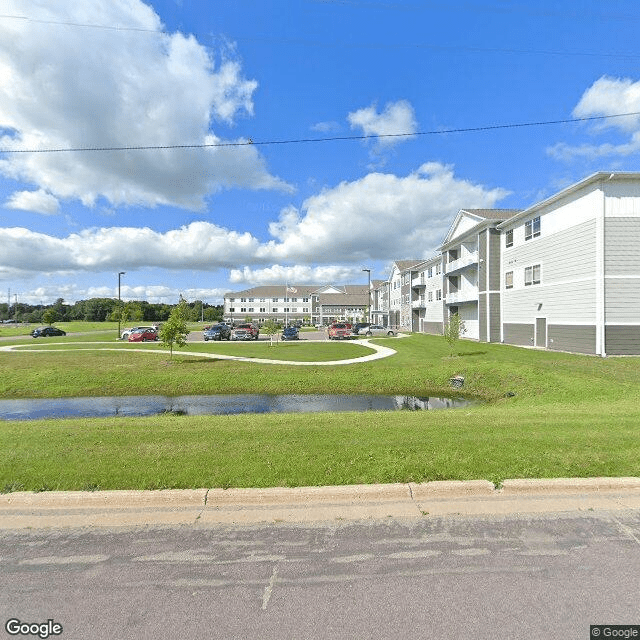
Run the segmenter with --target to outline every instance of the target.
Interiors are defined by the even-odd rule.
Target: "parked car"
[[[31,335],[35,338],[40,337],[65,336],[66,332],[62,330],[55,327],[49,326],[45,326],[43,327],[39,327],[33,330],[30,335]]]
[[[128,328],[123,330],[121,334],[121,339],[126,340],[127,340],[132,332],[138,330],[150,329],[155,330],[159,329],[155,326],[136,326],[134,327]]]
[[[380,325],[370,325],[361,331],[360,335],[364,334],[366,336],[395,336],[397,333],[388,327],[384,327]]]
[[[129,336],[128,339],[129,342],[134,342],[157,341],[158,339],[158,334],[156,330],[152,328],[139,328],[132,331]]]
[[[208,327],[204,330],[203,335],[205,341],[212,340],[216,340],[220,341],[224,339],[229,340],[231,339],[231,327],[223,323]]]
[[[334,322],[328,329],[328,335],[329,339],[347,339],[351,337],[352,333],[351,334],[352,326],[350,323],[342,322]]]
[[[366,322],[368,323],[356,323],[353,327],[352,333],[355,335],[359,335],[361,331],[363,334],[365,329],[370,326],[371,326],[371,323]]]
[[[249,323],[241,324],[233,328],[231,335],[231,340],[258,340],[259,334],[258,328],[253,325]]]
[[[299,340],[299,329],[294,326],[288,326],[283,329],[282,335],[282,340]]]

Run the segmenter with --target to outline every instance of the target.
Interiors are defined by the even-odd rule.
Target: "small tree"
[[[450,348],[450,356],[453,357],[454,348],[461,335],[466,332],[464,321],[460,319],[459,315],[456,313],[450,316],[449,321],[444,328],[444,337]]]
[[[47,308],[43,313],[42,316],[43,322],[44,322],[48,325],[52,325],[56,320],[56,314],[57,316],[55,309],[51,308]]]
[[[170,357],[172,358],[174,344],[180,347],[185,346],[187,336],[189,332],[187,325],[187,318],[190,310],[185,300],[181,297],[179,304],[174,308],[166,322],[162,326],[159,333],[159,337],[163,345],[169,347],[170,351]]]
[[[279,326],[272,318],[268,318],[263,324],[260,330],[265,334],[270,336],[270,346],[274,345],[273,344],[273,337],[279,330]]]

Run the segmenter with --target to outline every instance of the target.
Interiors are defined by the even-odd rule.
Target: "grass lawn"
[[[448,379],[457,374],[465,375],[464,395],[484,401],[470,408],[444,411],[299,414],[48,420],[0,423],[0,491],[20,490],[291,486],[484,478],[496,482],[512,477],[640,476],[640,358],[599,358],[461,341],[452,359],[443,337],[415,335],[404,339],[379,341],[397,350],[395,357],[355,365],[293,367],[201,358],[177,349],[172,360],[161,354],[141,354],[127,350],[0,353],[0,398],[151,394],[179,395],[221,393],[372,393],[429,396],[451,395]],[[306,344],[302,342],[277,345],[194,343],[195,351],[223,349],[244,355],[257,349],[276,357],[304,358],[299,349],[325,350],[329,360],[368,352],[352,343]]]

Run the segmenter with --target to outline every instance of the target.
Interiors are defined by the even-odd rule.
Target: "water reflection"
[[[31,420],[49,418],[65,418],[125,416],[129,417],[165,414],[188,415],[224,415],[250,413],[308,413],[319,412],[423,410],[449,409],[467,406],[471,401],[457,398],[365,395],[304,395],[235,394],[231,395],[188,396],[171,397],[165,396],[148,396],[42,399],[0,400],[0,420]]]

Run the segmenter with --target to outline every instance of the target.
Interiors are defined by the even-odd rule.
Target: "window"
[[[278,308],[274,308],[276,307],[272,308],[272,312],[275,313],[279,312],[278,311]]]
[[[303,300],[304,303],[308,303],[309,302],[309,298],[308,297],[304,297]]]
[[[247,311],[246,307],[241,307],[240,310],[241,313],[245,313]]]
[[[248,302],[252,303],[250,302],[254,302],[254,298],[250,298],[249,297]]]
[[[272,302],[276,303],[278,302],[278,298],[276,297],[274,298],[272,298]]]
[[[525,241],[540,236],[541,231],[540,220],[539,216],[529,220],[525,224]]]
[[[284,310],[285,313],[289,313],[290,312],[290,308],[285,307]]]
[[[428,302],[433,302],[433,291],[429,291],[428,294]]]
[[[524,272],[525,286],[540,284],[541,280],[540,276],[541,272],[541,264],[530,266],[525,268]]]
[[[266,308],[265,307],[261,307],[260,309],[260,313],[264,313],[266,312]]]
[[[246,302],[247,300],[247,299],[243,297],[243,298],[240,299],[241,302]]]
[[[436,302],[442,300],[442,291],[441,289],[437,289],[435,293]]]
[[[427,273],[428,278],[431,278],[433,275],[433,268],[431,267],[429,267]]]
[[[248,311],[251,313],[254,312],[254,307],[249,307]]]
[[[506,242],[506,247],[510,247],[513,246],[513,229],[509,229],[511,230],[506,231],[506,236],[505,234]]]
[[[235,308],[234,307],[230,307],[229,311],[231,312],[229,313],[233,313],[235,312]]]
[[[436,266],[436,272],[435,270],[436,275],[442,274],[441,273],[441,265],[439,262]]]
[[[508,289],[513,288],[513,271],[511,271],[505,273],[505,288]]]

